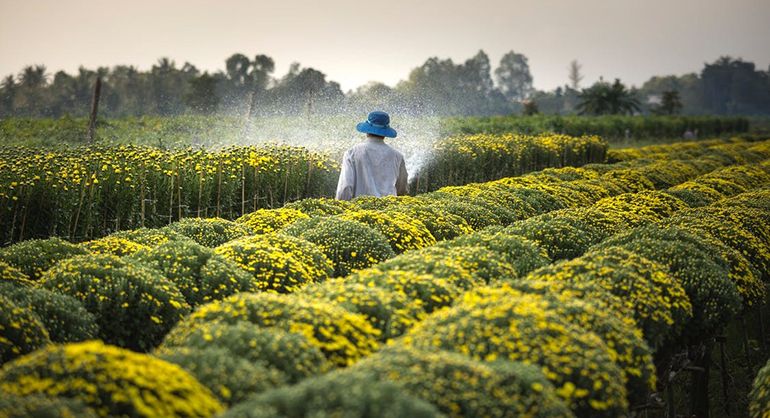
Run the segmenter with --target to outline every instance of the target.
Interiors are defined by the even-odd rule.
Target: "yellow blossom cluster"
[[[0,390],[21,396],[36,394],[73,398],[92,408],[100,417],[210,417],[223,409],[209,390],[178,366],[171,364],[148,355],[133,352],[95,341],[44,348],[8,364],[0,370]]]

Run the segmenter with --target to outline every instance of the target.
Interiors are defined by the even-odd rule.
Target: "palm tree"
[[[635,92],[626,88],[617,78],[612,85],[601,80],[591,87],[583,90],[579,97],[581,101],[576,108],[580,114],[600,115],[619,114],[631,114],[642,109],[639,101],[635,96]]]
[[[46,73],[46,67],[43,65],[37,65],[33,66],[26,66],[19,75],[20,84],[25,87],[33,88],[37,87],[41,87],[45,85],[47,81],[48,76]]]

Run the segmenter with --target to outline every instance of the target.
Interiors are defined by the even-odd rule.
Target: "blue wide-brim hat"
[[[374,111],[369,114],[366,121],[358,124],[356,127],[357,131],[364,133],[369,133],[385,137],[394,138],[397,136],[397,131],[390,127],[390,118],[388,114],[382,111]]]

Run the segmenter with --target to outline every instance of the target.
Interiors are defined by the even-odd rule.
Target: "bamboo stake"
[[[169,219],[168,223],[170,224],[172,223],[173,211],[173,207],[174,185],[174,179],[173,172],[174,166],[172,166],[172,171],[170,177],[170,181],[169,202]]]
[[[217,204],[217,209],[216,216],[220,218],[220,213],[221,191],[222,180],[221,165],[221,159],[218,163],[218,167],[217,171],[218,175],[218,183]]]
[[[182,220],[182,208],[181,187],[181,177],[179,168],[177,165],[177,172],[176,170],[177,178],[177,186],[178,208],[178,220]]]
[[[199,175],[199,185],[198,202],[197,217],[200,218],[201,216],[201,209],[202,197],[203,177],[203,169],[201,169],[201,171]]]

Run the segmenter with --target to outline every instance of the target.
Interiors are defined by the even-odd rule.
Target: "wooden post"
[[[101,83],[101,78],[97,77],[95,84],[90,115],[88,130],[88,136],[87,140],[88,144],[93,143],[95,131],[95,126],[98,110],[99,101],[100,97]]]

